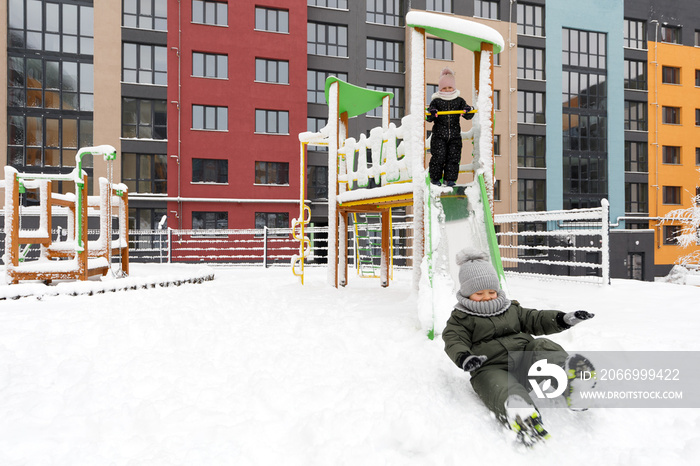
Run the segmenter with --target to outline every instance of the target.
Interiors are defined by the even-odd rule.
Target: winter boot
[[[510,395],[505,402],[505,406],[507,421],[510,428],[517,433],[517,440],[527,446],[531,446],[538,442],[549,438],[550,436],[544,427],[539,413],[535,407],[526,401],[520,395]]]
[[[582,398],[582,392],[586,392],[592,390],[596,384],[596,376],[595,369],[591,361],[581,354],[573,354],[566,359],[564,366],[568,380],[566,389],[564,393],[568,407],[574,411],[584,411],[588,409],[585,406],[587,400]]]

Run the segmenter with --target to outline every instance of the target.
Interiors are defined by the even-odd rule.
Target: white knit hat
[[[460,285],[459,294],[466,298],[470,296],[474,293],[483,290],[493,290],[498,291],[501,289],[497,273],[491,263],[487,254],[479,250],[469,248],[465,248],[456,255],[456,263],[460,266],[459,273],[459,279]]]

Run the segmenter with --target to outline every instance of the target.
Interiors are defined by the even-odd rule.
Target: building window
[[[696,47],[700,47],[700,30],[695,30],[694,33],[694,44]]]
[[[368,84],[366,87],[373,90],[384,92],[389,92],[393,93],[393,97],[389,103],[389,117],[392,119],[399,119],[404,116],[403,97],[403,88],[395,87],[391,87]],[[368,116],[382,117],[382,106],[375,108],[367,113]]]
[[[192,158],[192,183],[211,183],[224,184],[228,183],[228,160],[222,159],[212,159]]]
[[[537,5],[533,5],[522,3],[517,3],[517,33],[519,34],[537,36],[544,36],[544,7]]]
[[[546,210],[546,180],[522,179],[518,179],[518,211],[541,211]]]
[[[680,79],[680,68],[676,67],[664,66],[662,68],[662,83],[667,84],[681,84]]]
[[[211,0],[192,0],[192,22],[209,25],[228,26],[228,3]]]
[[[263,229],[264,227],[273,228],[289,228],[289,213],[285,212],[278,213],[264,212],[255,212],[255,229]]]
[[[228,229],[228,212],[210,212],[192,211],[192,229],[197,230],[201,229],[208,230],[212,230],[217,229],[224,230]]]
[[[647,49],[647,43],[646,22],[638,20],[624,19],[623,42],[624,47],[638,49]]]
[[[545,168],[545,157],[546,151],[545,136],[525,135],[518,135],[518,167],[537,168]]]
[[[679,165],[681,162],[681,148],[677,146],[662,146],[662,160],[664,164],[672,164]]]
[[[328,166],[308,166],[307,175],[307,197],[310,199],[328,199]]]
[[[564,150],[580,151],[587,152],[605,152],[607,148],[607,134],[606,130],[607,122],[607,117],[596,115],[589,115],[574,113],[565,113],[562,115],[563,121],[563,146]]]
[[[307,54],[316,55],[348,57],[348,43],[347,26],[309,22],[307,25]]]
[[[518,47],[518,78],[523,79],[528,79],[545,80],[544,50],[525,47]]]
[[[400,0],[369,0],[366,2],[367,6],[367,11],[366,22],[381,24],[392,26],[403,26],[404,13],[402,7],[403,2]]]
[[[700,87],[700,70],[695,70],[695,85],[696,87]]]
[[[289,111],[284,111],[256,109],[255,112],[256,120],[255,131],[256,133],[279,134],[289,134]]]
[[[81,63],[65,60],[51,60],[47,58],[26,58],[14,56],[8,56],[8,107],[53,109],[58,110],[92,112],[94,107],[94,68],[92,63]]]
[[[163,46],[129,43],[124,42],[123,45],[123,81],[133,83],[148,84],[167,85],[167,48]]]
[[[532,256],[543,257],[547,257],[547,252],[546,248],[548,240],[546,236],[542,235],[518,235],[518,245],[527,247],[518,249],[518,256],[521,257]],[[518,224],[518,232],[547,232],[547,226],[546,222],[524,222]],[[537,249],[538,247],[542,247],[542,249]]]
[[[161,140],[167,139],[167,109],[165,100],[152,100],[129,98],[122,98],[122,138],[154,139]]]
[[[192,59],[193,61],[192,76],[197,77],[228,79],[228,55],[224,54],[215,54],[196,52],[192,52]]]
[[[666,43],[681,44],[681,27],[675,26],[664,26],[662,25],[660,29],[661,37],[661,41]]]
[[[678,236],[682,234],[682,230],[680,225],[664,225],[663,230],[663,245],[678,245]]]
[[[255,12],[255,29],[262,31],[284,33],[289,33],[289,12],[286,10],[272,9],[268,8],[256,7]]]
[[[192,129],[199,130],[224,131],[228,130],[228,107],[193,105],[192,106]]]
[[[493,197],[494,195],[494,201],[501,201],[501,181],[499,180],[495,180],[494,183],[494,192]]]
[[[564,208],[568,209],[598,207],[600,204],[600,199],[607,196],[607,164],[605,158],[583,155],[573,155],[564,158],[563,170],[564,182]]]
[[[544,102],[544,92],[522,91],[518,91],[518,123],[545,123]]]
[[[123,0],[123,26],[128,27],[163,31],[167,31],[167,3],[160,0]]]
[[[641,142],[625,141],[625,171],[632,172],[648,172],[648,146],[646,142]]]
[[[565,29],[562,31],[563,65],[568,65],[574,67],[581,67],[595,69],[606,69],[606,48],[605,44],[606,38],[606,34],[570,29]]]
[[[501,109],[501,98],[500,90],[494,90],[493,92],[493,96],[494,110],[496,111],[500,111]]]
[[[122,182],[127,185],[129,193],[140,193],[167,194],[167,155],[160,154],[122,153]]]
[[[255,161],[255,184],[266,185],[289,185],[289,163],[283,162],[263,162]]]
[[[700,148],[696,148],[695,151],[696,159],[695,164],[699,166],[700,166]]]
[[[695,124],[696,126],[700,126],[700,109],[695,109]]]
[[[348,10],[348,0],[307,0],[307,6],[315,6],[329,8],[337,9],[341,9]]]
[[[647,130],[647,102],[624,101],[624,130],[643,131]]]
[[[499,3],[496,1],[474,0],[474,16],[483,18],[499,20]]]
[[[434,84],[427,84],[426,87],[426,106],[428,106],[432,100],[432,96],[438,92],[439,92],[438,85]]]
[[[493,137],[493,154],[497,156],[501,155],[501,146],[500,144],[501,140],[501,136],[498,134],[494,134]]]
[[[453,60],[453,52],[452,43],[441,39],[427,38],[426,41],[426,56],[428,59]]]
[[[648,183],[625,183],[625,212],[630,213],[648,213]]]
[[[325,104],[325,85],[326,79],[330,76],[334,76],[343,81],[348,81],[348,77],[347,73],[339,73],[326,71],[312,70],[307,70],[307,102],[312,103]]]
[[[403,43],[368,38],[366,44],[367,60],[366,65],[369,70],[385,71],[398,73],[403,71]]]
[[[641,90],[647,90],[647,85],[646,62],[644,61],[629,60],[625,59],[624,78],[624,89]]]
[[[681,205],[681,187],[677,186],[663,186],[663,204]]]
[[[672,107],[662,106],[662,123],[667,124],[681,124],[681,113],[679,107]]]
[[[128,213],[129,217],[128,221],[130,230],[154,230],[160,228],[163,217],[168,215],[166,209],[140,208],[130,208]],[[132,241],[130,236],[129,247],[135,249],[149,249],[155,247],[160,247],[155,237],[149,235],[152,240],[146,240],[142,237],[137,241]]]
[[[452,13],[453,11],[452,0],[426,0],[426,10],[431,11],[441,12],[448,13]]]
[[[256,75],[255,80],[261,82],[283,84],[289,84],[289,62],[281,60],[272,60],[256,58]]]

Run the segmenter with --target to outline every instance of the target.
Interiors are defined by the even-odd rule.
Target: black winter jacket
[[[438,137],[444,139],[457,138],[461,138],[460,116],[468,120],[473,119],[474,113],[461,114],[439,115],[435,118],[430,114],[425,117],[428,122],[434,122],[432,130],[433,137]],[[428,112],[435,108],[438,112],[444,111],[471,110],[471,108],[461,96],[450,100],[445,100],[434,94],[431,102],[428,108]]]

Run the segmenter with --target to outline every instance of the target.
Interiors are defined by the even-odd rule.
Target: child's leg
[[[447,141],[447,151],[444,173],[445,171],[444,178],[446,182],[451,181],[456,182],[459,174],[459,167],[461,159],[462,143],[461,137],[456,138],[452,138]]]
[[[531,366],[536,362],[542,359],[546,359],[549,364],[554,364],[563,367],[565,362],[568,357],[568,353],[558,344],[546,338],[536,338],[525,347],[525,355],[518,367],[517,374],[517,378],[524,384],[529,384],[528,379],[528,373]]]
[[[437,181],[443,179],[443,171],[445,167],[447,147],[446,144],[447,140],[441,138],[437,138],[434,134],[431,138],[431,158],[429,164],[429,175],[432,180]]]
[[[506,369],[489,368],[478,371],[473,375],[470,381],[475,391],[483,402],[491,411],[495,413],[500,421],[507,423],[505,404],[507,398],[512,395],[518,395],[526,402],[534,406],[526,388]]]

